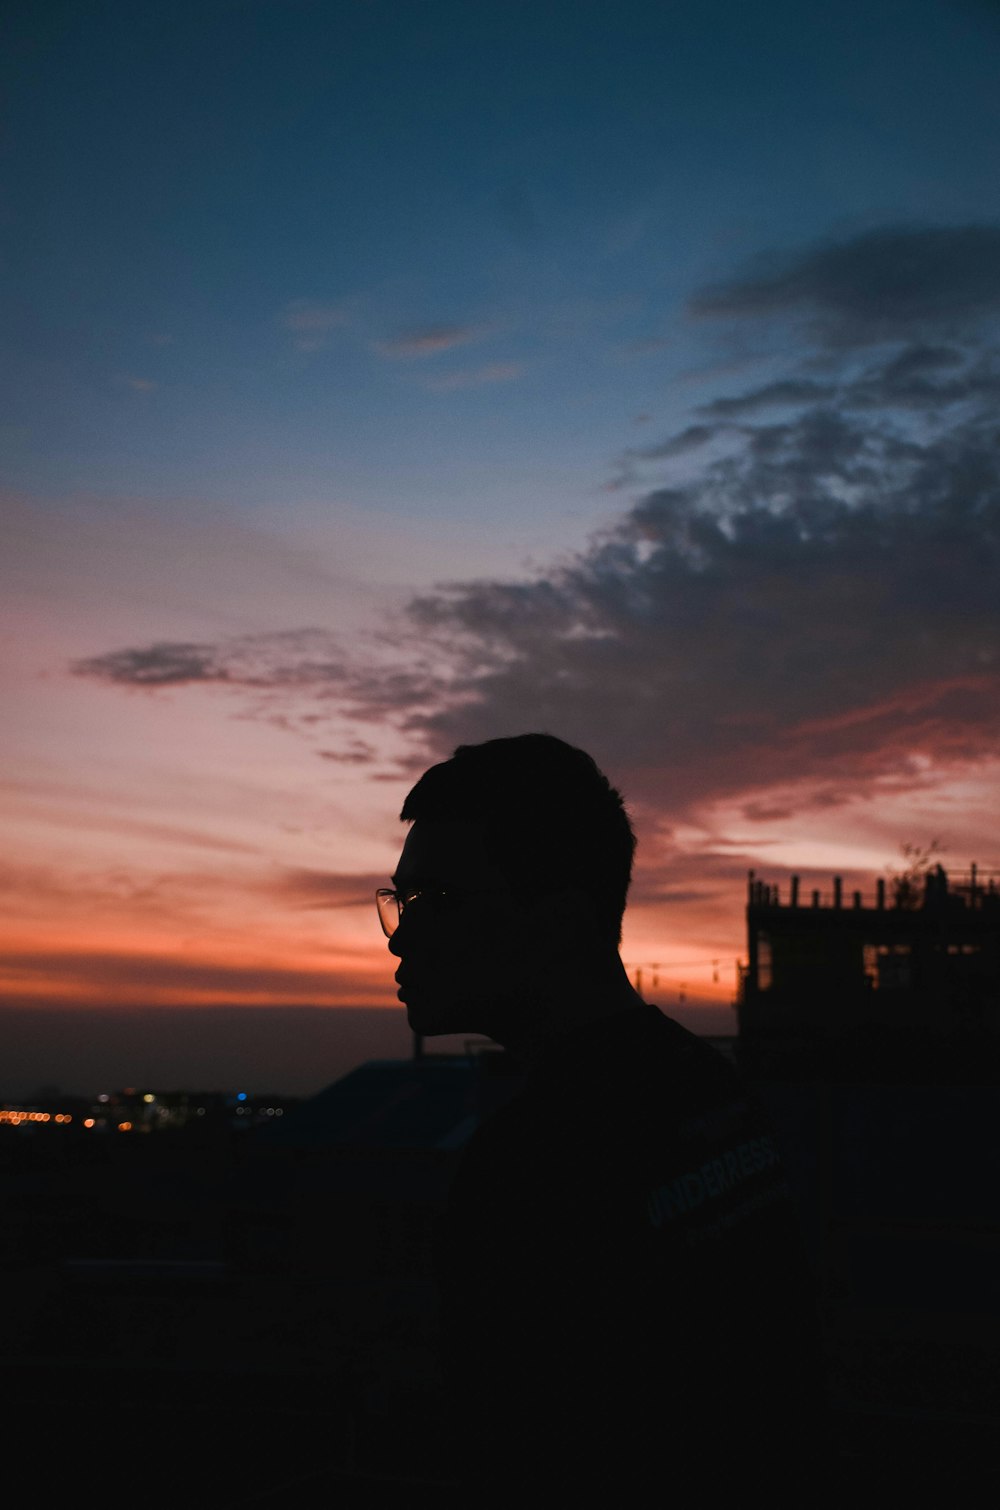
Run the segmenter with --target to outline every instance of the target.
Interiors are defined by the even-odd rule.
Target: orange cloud
[[[397,1006],[390,962],[375,941],[368,950],[332,946],[325,957],[290,965],[273,952],[202,947],[202,951],[146,951],[131,943],[126,949],[54,946],[39,938],[35,947],[9,948],[0,959],[0,988],[8,998],[62,1005],[134,1005],[182,1007],[235,1004],[248,1006]]]

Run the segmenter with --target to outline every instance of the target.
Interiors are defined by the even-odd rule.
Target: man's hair
[[[602,932],[617,948],[636,842],[620,793],[613,787],[588,754],[549,734],[532,733],[457,747],[452,758],[428,769],[408,794],[401,812],[401,820],[478,821],[484,824],[486,853],[519,895],[533,898],[567,885],[576,886],[594,899]]]

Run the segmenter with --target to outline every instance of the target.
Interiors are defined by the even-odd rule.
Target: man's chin
[[[414,1033],[430,1037],[472,1032],[464,1013],[441,1003],[434,1004],[423,1002],[411,996],[405,1003],[408,1026]]]
[[[425,1036],[438,1036],[450,1030],[442,1026],[435,1019],[434,1014],[409,1001],[406,1005],[406,1014],[409,1027],[413,1032]]]

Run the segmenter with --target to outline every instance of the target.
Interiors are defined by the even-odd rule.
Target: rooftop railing
[[[877,909],[918,910],[946,906],[975,910],[1000,908],[1000,871],[983,870],[973,864],[968,871],[947,873],[942,867],[914,876],[904,874],[876,879],[874,893],[866,896],[860,888],[845,892],[842,876],[833,876],[830,890],[803,888],[799,875],[791,875],[784,892],[780,884],[760,880],[752,869],[748,876],[748,905],[755,907],[776,908]]]

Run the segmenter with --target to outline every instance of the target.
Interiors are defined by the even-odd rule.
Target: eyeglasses
[[[484,894],[480,891],[458,888],[441,888],[437,887],[399,891],[389,888],[378,889],[375,894],[377,910],[382,930],[387,938],[391,938],[401,922],[405,909],[418,899],[424,900],[439,910],[445,908],[450,904],[457,904],[472,896]]]

